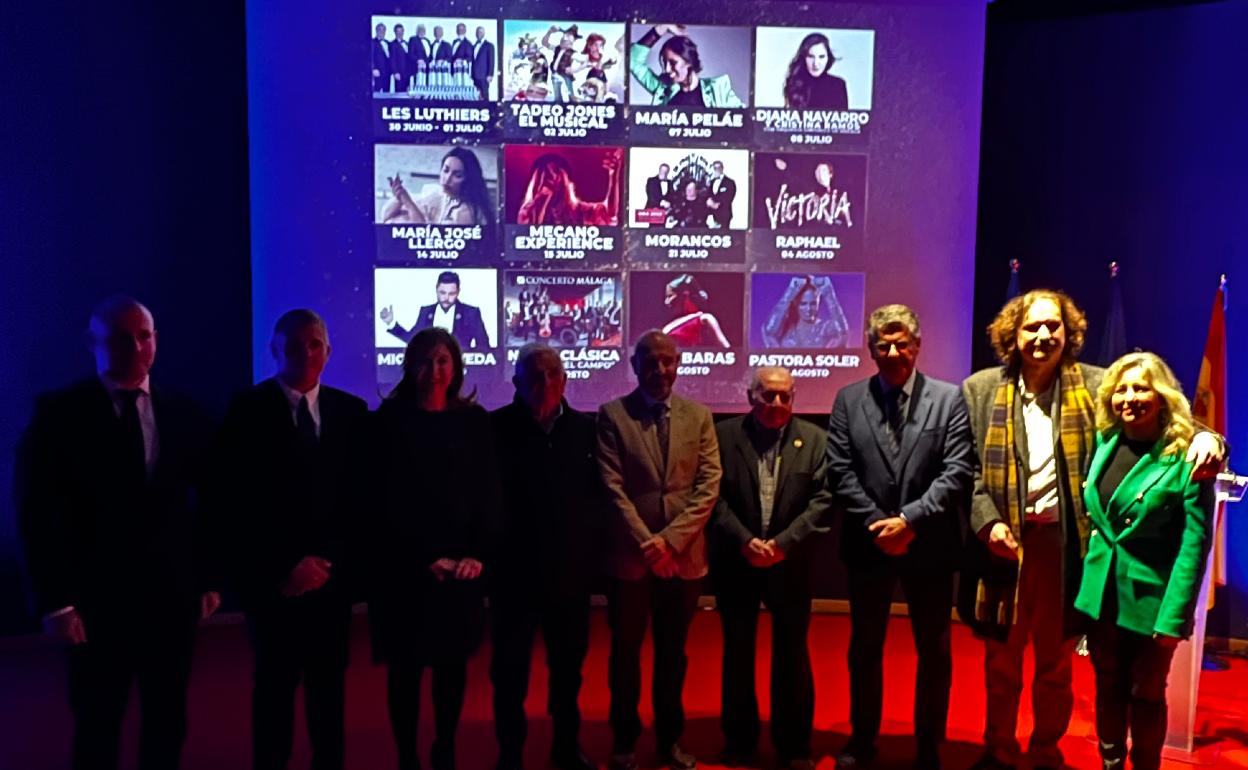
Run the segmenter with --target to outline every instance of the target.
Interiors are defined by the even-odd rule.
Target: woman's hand
[[[1207,431],[1202,431],[1193,438],[1186,456],[1186,460],[1195,464],[1191,475],[1192,481],[1198,481],[1215,477],[1222,467],[1225,457],[1225,448],[1220,438],[1214,433]]]
[[[481,574],[483,569],[482,563],[475,559],[471,558],[465,558],[460,560],[454,574],[455,579],[462,580],[470,580],[478,578]]]

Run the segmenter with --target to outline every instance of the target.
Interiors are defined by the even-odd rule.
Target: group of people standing
[[[638,388],[589,415],[570,408],[561,357],[543,344],[526,345],[516,361],[514,402],[489,414],[463,391],[463,361],[456,338],[437,326],[416,333],[407,346],[402,379],[377,410],[320,380],[332,348],[324,321],[311,310],[292,310],[278,319],[270,345],[278,373],[237,398],[215,432],[192,404],[151,383],[157,335],[150,311],[130,297],[106,300],[93,313],[88,335],[99,375],[43,398],[19,449],[19,525],[36,608],[49,632],[68,642],[74,768],[114,768],[128,692],[137,678],[143,715],[140,768],[176,768],[186,727],[186,695],[196,622],[216,610],[225,587],[235,592],[246,614],[255,667],[252,714],[254,768],[285,768],[291,754],[297,685],[302,681],[315,769],[343,767],[344,686],[352,601],[368,601],[374,661],[387,666],[387,701],[400,769],[415,769],[420,680],[431,668],[435,733],[430,765],[451,770],[469,659],[485,634],[487,594],[498,770],[519,770],[526,736],[525,699],[536,632],[546,641],[553,764],[561,770],[596,768],[580,746],[578,697],[589,635],[590,590],[605,578],[610,630],[610,770],[636,770],[644,636],[652,631],[654,730],[659,760],[673,770],[693,770],[697,760],[681,746],[687,633],[708,575],[723,627],[722,721],[725,765],[752,765],[762,734],[753,667],[760,602],[772,614],[771,741],[790,770],[810,770],[815,691],[807,639],[819,536],[839,517],[841,552],[849,573],[851,738],[836,760],[842,770],[872,765],[882,713],[884,642],[894,587],[904,589],[918,657],[914,716],[916,768],[940,768],[951,682],[950,612],[955,572],[962,566],[962,617],[985,637],[988,704],[981,770],[1014,767],[1021,755],[1016,728],[1025,646],[1035,646],[1035,724],[1028,751],[1033,768],[1061,767],[1058,745],[1071,716],[1071,658],[1077,634],[1087,633],[1097,680],[1097,728],[1105,768],[1123,767],[1130,733],[1132,766],[1157,769],[1165,726],[1165,682],[1175,644],[1189,632],[1208,544],[1212,476],[1226,455],[1221,438],[1197,431],[1171,371],[1152,353],[1131,353],[1106,370],[1078,363],[1087,321],[1065,293],[1039,290],[1010,300],[989,329],[1002,365],[973,375],[959,387],[919,372],[920,320],[905,305],[884,305],[869,316],[866,333],[877,373],[838,392],[826,431],[794,416],[795,380],[783,367],[758,369],[745,392],[750,412],[716,423],[708,409],[673,392],[680,355],[672,338],[657,329],[640,337],[630,358]]]
[[[476,26],[473,38],[469,39],[466,23],[456,24],[456,36],[449,40],[445,39],[442,26],[434,25],[432,39],[426,35],[426,24],[418,23],[415,28],[415,34],[409,41],[403,24],[394,24],[392,37],[387,40],[385,23],[376,24],[371,44],[372,78],[372,90],[374,94],[392,93],[399,94],[415,93],[420,94],[433,84],[426,81],[426,73],[431,72],[440,63],[449,67],[462,62],[456,71],[469,78],[479,100],[488,100],[490,80],[494,77],[496,66],[494,44],[486,39],[485,26]]]

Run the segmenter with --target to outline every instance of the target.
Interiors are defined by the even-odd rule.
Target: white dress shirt
[[[1019,395],[1022,400],[1024,425],[1029,464],[1027,471],[1027,497],[1025,507],[1025,520],[1040,523],[1055,523],[1059,521],[1057,467],[1054,449],[1056,436],[1050,410],[1052,403],[1052,391],[1042,394],[1029,393],[1020,377],[1018,388]]]
[[[159,455],[159,439],[150,390],[150,377],[145,377],[137,387],[141,394],[136,400],[136,406],[143,438],[146,472],[150,479]],[[119,392],[124,387],[102,374],[101,380],[108,392],[113,405],[115,414],[120,418],[123,405],[123,398]]]
[[[289,405],[292,420],[297,427],[298,421],[298,407],[301,399],[306,397],[308,405],[314,424],[317,437],[321,437],[321,412],[319,406],[319,397],[320,385],[319,381],[313,388],[305,393],[301,393],[278,379],[278,383],[286,398]]]
[[[444,310],[440,304],[435,305],[434,314],[432,326],[444,329],[448,332],[453,333],[454,322],[457,304],[452,304],[450,308]]]

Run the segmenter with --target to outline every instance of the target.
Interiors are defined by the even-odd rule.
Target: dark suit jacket
[[[452,61],[452,47],[450,42],[445,39],[440,40],[430,39],[430,44],[432,51],[432,57],[434,61]]]
[[[729,227],[732,217],[732,207],[737,191],[735,181],[725,176],[721,180],[719,194],[710,194],[710,199],[718,202],[719,208],[710,210],[710,216],[722,227]],[[714,189],[708,185],[708,191]]]
[[[689,580],[705,577],[708,567],[705,529],[716,502],[721,474],[718,445],[711,412],[701,404],[672,394],[669,418],[669,450],[665,468],[661,456],[654,419],[639,388],[628,395],[602,405],[597,416],[599,468],[612,506],[607,537],[607,569],[611,577],[637,581],[649,573],[639,544],[659,534],[674,549],[679,578]]]
[[[826,433],[800,418],[792,420],[781,437],[780,472],[768,529],[763,531],[759,493],[758,454],[751,437],[753,418],[748,414],[719,422],[716,427],[723,473],[710,536],[712,571],[720,585],[753,570],[742,554],[742,548],[753,538],[774,539],[787,558],[780,564],[788,571],[797,572],[797,584],[809,587],[817,534],[826,533],[832,498],[827,482]]]
[[[369,608],[375,656],[381,660],[422,662],[465,658],[480,641],[484,620],[483,599],[492,564],[489,557],[495,547],[500,498],[492,427],[487,412],[475,405],[443,412],[426,412],[410,401],[396,398],[385,400],[368,421],[368,535]],[[436,581],[428,566],[443,557],[458,560],[469,556],[483,562],[485,571],[479,579]]]
[[[487,41],[483,41],[480,48],[473,58],[471,75],[474,80],[485,80],[495,74],[495,64],[494,45]],[[470,50],[474,47],[470,45]]]
[[[668,190],[666,195],[662,192],[661,181],[658,176],[647,178],[646,185],[646,200],[645,207],[649,209],[660,207],[665,199],[670,202],[672,196],[673,186],[671,179],[667,180],[668,184]]]
[[[392,52],[390,59],[390,70],[396,80],[395,87],[405,90],[406,84],[406,77],[412,74],[413,70],[410,65],[410,52],[411,42],[405,40],[401,46],[397,40],[390,40],[389,45]],[[403,44],[409,48],[409,52],[403,51]]]
[[[422,38],[414,37],[409,40],[408,53],[409,69],[412,74],[416,74],[417,69],[416,65],[419,61],[427,63],[433,59],[433,47],[432,40],[427,37]],[[421,42],[422,40],[429,45],[429,54],[426,56],[425,47]]]
[[[118,461],[125,453],[121,424],[106,388],[96,377],[39,398],[33,420],[19,442],[16,471],[17,522],[35,612],[41,616],[72,604],[91,630],[92,623],[120,622],[153,614],[195,622],[200,591],[218,587],[202,523],[197,519],[196,492],[204,467],[205,449],[212,433],[209,421],[191,401],[153,385],[151,393],[159,445],[158,458],[151,478],[141,486]]]
[[[457,43],[452,42],[447,44],[452,47],[451,60],[464,60],[470,62],[473,60],[472,42],[466,37]]]
[[[479,308],[459,302],[457,302],[453,334],[464,350],[481,350],[490,348],[489,338],[486,332]],[[422,306],[417,322],[410,331],[397,323],[389,330],[391,334],[409,343],[417,331],[432,327],[437,304]]]
[[[602,539],[607,512],[605,491],[598,470],[596,456],[596,429],[594,416],[571,409],[566,402],[549,435],[534,421],[527,406],[518,400],[491,413],[503,492],[501,536],[492,574],[495,591],[521,591],[543,596],[588,594],[594,581],[602,572]]]
[[[906,568],[953,567],[961,552],[960,520],[967,508],[973,476],[974,449],[966,406],[958,386],[917,374],[908,406],[898,458],[890,452],[880,387],[876,376],[844,387],[836,396],[828,432],[828,472],[837,509],[843,514],[842,555],[851,569],[884,564],[893,559]],[[887,557],[874,543],[874,536],[866,529],[872,522],[903,513],[917,535],[903,557]]]
[[[389,76],[391,72],[390,58],[387,49],[387,45],[383,43],[374,37],[372,40],[372,69],[378,70],[380,74],[379,83],[388,88],[389,84]]]
[[[353,528],[362,507],[363,487],[360,475],[367,404],[358,397],[322,384],[318,398],[322,430],[315,449],[301,444],[287,399],[276,379],[270,378],[235,398],[228,411],[219,436],[216,466],[217,492],[211,497],[231,552],[232,582],[247,607],[278,599],[280,584],[303,556],[316,555],[331,561],[331,578],[321,590],[349,597],[352,550],[358,534]]]

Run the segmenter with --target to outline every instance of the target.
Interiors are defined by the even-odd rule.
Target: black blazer
[[[433,61],[450,61],[452,58],[452,47],[450,42],[445,39],[438,40],[434,39],[430,39],[430,43]]]
[[[95,377],[39,398],[32,421],[19,442],[15,477],[18,528],[34,611],[41,616],[72,604],[88,624],[122,616],[189,612],[188,622],[197,617],[198,593],[218,586],[202,526],[197,517],[196,493],[204,467],[205,449],[212,433],[208,418],[191,401],[153,385],[151,394],[159,447],[157,465],[145,485],[130,478],[118,459],[125,455],[121,424],[106,388]]]
[[[646,200],[645,207],[649,209],[661,207],[663,201],[671,201],[673,188],[672,180],[660,180],[657,176],[647,178],[645,187],[646,193]],[[668,181],[668,190],[666,195],[662,190],[662,181]]]
[[[719,422],[716,427],[723,470],[719,497],[710,529],[712,570],[721,584],[725,575],[751,569],[740,550],[753,538],[774,539],[786,556],[781,565],[802,572],[801,581],[809,585],[817,535],[827,532],[832,496],[827,485],[826,435],[824,431],[803,420],[793,418],[781,439],[780,472],[768,529],[763,531],[759,493],[758,454],[749,434],[754,429],[752,416],[748,414]]]
[[[735,181],[725,176],[721,180],[719,194],[711,193],[709,197],[718,204],[720,208],[710,211],[710,217],[716,221],[720,226],[725,228],[729,226],[733,215],[732,207],[737,191]],[[708,191],[714,189],[708,184]]]
[[[405,78],[414,72],[410,66],[410,50],[413,42],[405,40],[402,45],[396,40],[390,40],[389,46],[392,53],[389,59],[390,71],[398,81],[395,85],[405,90],[406,85]],[[403,51],[403,45],[407,46],[408,52]]]
[[[493,570],[494,590],[510,591],[516,589],[550,595],[576,595],[589,593],[592,581],[602,574],[603,540],[607,513],[605,488],[601,482],[596,456],[596,422],[593,416],[571,409],[566,403],[549,436],[538,426],[524,403],[518,400],[491,413],[504,498],[500,536]]]
[[[484,616],[483,601],[497,529],[500,495],[492,428],[488,414],[477,405],[447,412],[426,412],[407,399],[388,399],[370,417],[368,435],[369,530],[367,539],[370,617],[375,655],[379,660],[424,662],[467,656],[480,641]],[[428,566],[442,557],[456,559],[472,557],[482,561],[486,570],[480,579],[436,581]]]
[[[328,559],[332,563],[330,580],[321,590],[348,596],[358,517],[364,491],[360,475],[367,404],[349,393],[321,384],[318,400],[322,428],[316,447],[305,447],[299,440],[288,401],[276,379],[270,378],[238,396],[229,408],[218,437],[212,503],[231,557],[231,581],[247,607],[279,598],[279,585],[302,558],[313,554]]]
[[[916,378],[903,427],[899,458],[894,458],[889,448],[880,386],[876,376],[844,387],[836,396],[828,432],[828,472],[836,506],[843,518],[842,556],[851,568],[882,564],[892,559],[877,548],[867,527],[873,522],[902,512],[911,523],[916,535],[906,555],[895,558],[906,567],[954,566],[961,554],[961,519],[967,509],[973,476],[974,448],[966,405],[958,386],[918,374]]]
[[[379,71],[382,84],[388,86],[391,69],[390,60],[386,44],[374,37],[372,40],[372,69]]]
[[[472,62],[473,58],[473,47],[471,42],[466,37],[457,43],[448,43],[452,48],[451,60],[464,60]]]
[[[417,70],[416,64],[419,62],[425,62],[426,64],[433,59],[433,47],[432,40],[427,37],[414,37],[409,39],[408,44],[408,51],[409,69],[411,74],[415,74]],[[426,55],[425,44],[429,46],[429,51]]]
[[[481,350],[491,348],[479,307],[457,302],[454,323],[454,336],[464,351]],[[433,326],[437,304],[422,306],[416,323],[410,331],[397,323],[388,331],[405,342],[409,342],[418,331]]]
[[[473,60],[471,75],[474,79],[479,80],[489,79],[495,72],[495,66],[494,45],[487,41],[483,41],[480,48],[474,55]]]

